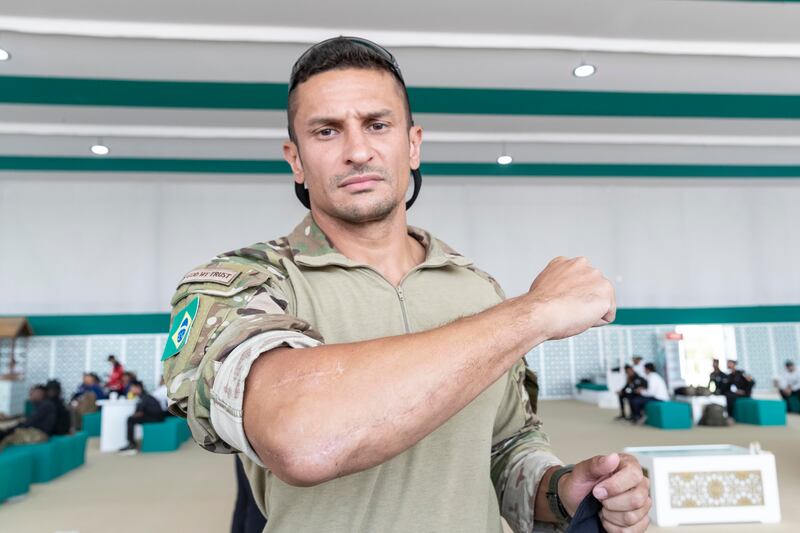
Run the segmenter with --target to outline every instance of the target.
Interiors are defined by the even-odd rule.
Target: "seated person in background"
[[[642,413],[645,405],[652,401],[669,401],[669,395],[668,390],[664,380],[656,371],[654,363],[646,363],[645,369],[647,384],[647,388],[640,388],[635,391],[638,396],[630,398],[630,403],[632,414],[631,422],[639,424],[643,423],[644,419]]]
[[[620,415],[615,420],[629,419],[631,417],[626,417],[625,412],[624,402],[627,398],[629,406],[629,411],[631,411],[631,398],[639,395],[634,391],[647,387],[647,382],[645,378],[635,372],[632,366],[626,364],[624,368],[627,378],[625,387],[618,392],[620,407]]]
[[[709,376],[709,381],[708,388],[713,394],[722,395],[723,393],[723,385],[727,375],[719,368],[719,359],[715,358],[712,361],[712,365],[713,369]]]
[[[82,382],[70,400],[70,411],[72,418],[72,425],[76,430],[80,430],[82,426],[82,418],[84,414],[98,411],[96,401],[105,398],[105,393],[100,384],[99,378],[96,374],[90,373],[84,373]]]
[[[135,372],[131,371],[125,371],[122,376],[122,389],[120,393],[123,397],[130,399],[135,399],[136,395],[132,393],[130,387],[133,382],[139,381],[137,376]]]
[[[4,449],[7,445],[33,443],[46,441],[54,433],[57,415],[57,406],[47,395],[47,390],[44,385],[38,384],[31,389],[29,399],[33,406],[33,411],[29,417],[17,425],[5,430],[0,430],[0,450]]]
[[[642,357],[638,355],[632,355],[633,368],[634,372],[641,377],[645,376],[646,372],[645,368],[645,364]]]
[[[47,397],[56,405],[56,420],[55,424],[54,435],[65,435],[70,433],[72,428],[72,423],[71,416],[62,396],[62,388],[59,380],[50,380],[45,385]]]
[[[149,422],[160,422],[164,420],[165,414],[158,401],[151,395],[146,392],[142,383],[138,381],[134,381],[130,383],[130,392],[139,399],[134,414],[127,419],[127,433],[128,445],[119,451],[128,454],[137,453],[138,449],[134,439],[134,429],[135,425]]]
[[[787,360],[785,363],[785,369],[780,377],[773,382],[786,403],[787,412],[789,412],[790,405],[789,402],[790,397],[794,396],[800,400],[800,372],[798,372],[793,361]]]
[[[727,404],[727,412],[731,421],[734,417],[734,411],[735,401],[741,397],[750,397],[755,383],[752,377],[748,375],[742,370],[736,368],[737,362],[734,360],[727,360],[727,367],[729,371],[726,375],[723,383],[722,394],[726,396]]]
[[[107,382],[106,387],[109,392],[116,392],[121,395],[123,388],[123,384],[122,379],[124,371],[122,364],[118,361],[114,355],[108,355],[107,361],[113,366]]]

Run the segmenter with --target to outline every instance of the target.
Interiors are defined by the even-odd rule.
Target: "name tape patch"
[[[194,282],[211,282],[229,286],[242,272],[228,270],[214,269],[199,269],[187,273],[182,279],[179,284]]]

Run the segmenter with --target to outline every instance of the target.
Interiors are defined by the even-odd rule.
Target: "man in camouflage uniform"
[[[404,83],[393,56],[373,43],[355,38],[337,38],[315,45],[298,60],[292,73],[288,108],[290,140],[284,144],[284,156],[292,167],[298,197],[312,211],[289,236],[228,252],[184,275],[172,300],[172,322],[163,360],[173,412],[187,417],[195,440],[211,452],[240,453],[259,506],[269,520],[265,531],[408,532],[500,532],[502,515],[518,533],[566,521],[590,492],[603,502],[602,521],[611,532],[645,530],[650,503],[647,482],[634,458],[620,454],[593,457],[567,470],[553,453],[525,392],[523,355],[542,341],[568,337],[614,320],[613,287],[584,259],[557,258],[538,276],[528,294],[507,300],[495,280],[426,231],[406,226],[406,213],[421,185],[418,169],[422,130],[413,124]],[[415,195],[404,205],[411,174],[415,183]]]

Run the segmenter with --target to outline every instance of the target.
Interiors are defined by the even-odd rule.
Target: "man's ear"
[[[296,183],[303,184],[305,180],[302,164],[299,154],[299,150],[296,144],[290,140],[286,140],[283,144],[283,154],[284,158],[291,168]]]
[[[411,169],[418,169],[420,166],[421,152],[421,148],[423,133],[421,126],[412,126],[409,130],[409,161]]]

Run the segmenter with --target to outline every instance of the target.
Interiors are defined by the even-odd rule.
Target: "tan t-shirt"
[[[531,407],[522,384],[524,372],[523,360],[457,414],[410,449],[376,467],[311,487],[290,487],[265,468],[245,438],[241,419],[244,383],[252,362],[262,353],[278,346],[291,346],[299,349],[324,343],[345,343],[430,330],[500,303],[504,295],[492,278],[474,267],[470,261],[419,229],[409,228],[409,233],[426,248],[426,260],[408,273],[396,288],[373,269],[351,261],[335,249],[309,215],[287,238],[261,243],[222,255],[185,275],[173,300],[173,319],[164,368],[174,412],[187,416],[196,442],[215,452],[241,452],[256,499],[268,519],[266,532],[324,531],[329,532],[500,532],[500,512],[516,531],[530,531],[533,526],[533,499],[541,476],[548,466],[561,463],[550,453],[549,444]],[[385,376],[389,388],[393,376]]]

